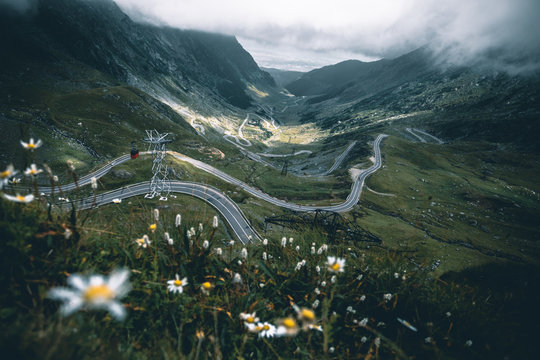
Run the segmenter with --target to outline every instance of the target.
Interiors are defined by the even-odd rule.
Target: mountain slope
[[[367,63],[356,60],[349,60],[333,65],[310,71],[297,80],[287,85],[286,88],[292,93],[298,96],[317,96],[310,100],[312,104],[337,97],[346,101],[372,94],[414,79],[419,76],[432,70],[426,48],[421,48],[393,60],[381,60]]]
[[[47,145],[42,153],[53,164],[72,157],[84,167],[130,150],[129,143],[144,136],[144,129],[155,129],[175,133],[180,141],[190,141],[196,138],[205,143],[181,116],[163,103],[189,106],[203,113],[242,113],[241,108],[250,106],[252,100],[245,89],[252,84],[260,88],[274,88],[275,84],[270,75],[262,71],[234,37],[139,24],[134,22],[111,0],[39,0],[35,12],[28,14],[18,14],[0,6],[0,41],[3,50],[0,59],[0,130],[9,136],[0,146],[2,164],[14,161],[21,167],[27,159],[16,159],[19,138],[41,137]]]

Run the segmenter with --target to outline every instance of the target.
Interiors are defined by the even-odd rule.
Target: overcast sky
[[[430,45],[441,59],[458,64],[483,61],[499,67],[514,68],[540,68],[540,0],[330,0],[326,1],[310,0],[113,0],[135,20],[187,29],[195,29],[235,35],[243,46],[249,51],[260,66],[297,70],[307,70],[349,59],[370,61],[382,58],[393,58],[426,44]],[[10,2],[22,7],[37,0],[0,0],[0,3]]]

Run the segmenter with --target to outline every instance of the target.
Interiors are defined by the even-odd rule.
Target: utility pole
[[[282,176],[286,176],[288,172],[288,163],[289,161],[287,157],[286,157],[284,161],[284,164],[282,168],[281,174]],[[290,144],[291,138],[292,137],[289,137],[288,144]],[[293,149],[293,154],[294,152],[294,147]]]
[[[170,180],[168,179],[169,171],[168,164],[165,160],[166,152],[166,144],[172,142],[172,139],[167,139],[168,133],[161,134],[156,130],[146,130],[147,136],[144,140],[145,142],[149,143],[149,147],[148,151],[151,152],[153,160],[152,169],[152,174],[153,174],[150,185],[149,193],[144,196],[151,199],[156,196],[160,196],[160,200],[167,200],[170,192]]]

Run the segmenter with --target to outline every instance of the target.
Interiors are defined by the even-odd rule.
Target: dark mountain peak
[[[249,53],[245,51],[234,36],[209,33],[137,23],[122,11],[113,0],[37,0],[37,15],[27,20],[24,24],[20,21],[2,22],[4,36],[17,39],[10,40],[13,48],[9,55],[15,64],[20,53],[17,48],[26,48],[25,55],[31,55],[30,48],[40,48],[42,58],[56,58],[60,53],[64,57],[70,57],[109,75],[118,81],[139,87],[145,91],[154,91],[166,98],[190,97],[190,89],[199,88],[195,93],[204,93],[217,99],[221,98],[230,104],[244,108],[251,104],[251,100],[245,91],[248,83],[276,86],[273,79],[259,68]]]

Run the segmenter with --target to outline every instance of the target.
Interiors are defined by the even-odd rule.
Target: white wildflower
[[[21,203],[28,203],[34,200],[34,196],[33,194],[29,194],[24,196],[19,194],[14,195],[16,196],[9,195],[4,193],[3,196],[6,199],[10,201]]]
[[[77,274],[70,275],[67,281],[70,288],[60,287],[51,289],[48,296],[53,299],[60,300],[64,302],[60,309],[62,315],[67,316],[80,309],[106,309],[116,320],[121,320],[125,317],[126,313],[125,309],[118,300],[123,297],[129,292],[130,286],[128,281],[129,271],[125,269],[113,271],[107,279],[101,275],[91,275],[87,277]]]
[[[246,327],[250,328],[250,325],[256,325],[254,324],[260,320],[258,319],[260,318],[256,317],[256,312],[252,312],[254,313],[240,313],[239,317],[240,317],[241,320],[243,320]]]
[[[212,226],[215,230],[218,226],[218,217],[216,216],[215,217],[214,215],[213,220]]]
[[[181,218],[182,220],[181,214],[177,214],[175,220],[175,227],[179,227],[181,224]]]
[[[37,143],[36,141],[35,143],[33,138],[30,138],[29,142],[27,143],[21,140],[20,141],[21,144],[25,149],[33,151],[34,150],[38,148],[43,144],[41,140],[42,139],[38,139]]]
[[[242,278],[240,274],[239,273],[235,273],[233,277],[233,278],[232,282],[236,284],[241,284],[242,282]]]
[[[247,259],[248,255],[247,249],[244,247],[243,249],[242,247],[241,253],[241,257],[245,259]]]
[[[30,176],[35,176],[43,172],[43,170],[37,168],[36,164],[32,163],[29,168],[27,168],[24,172],[25,175]]]
[[[222,256],[222,249],[223,248],[219,247],[215,249],[216,253],[218,256]]]
[[[183,291],[183,287],[189,284],[188,283],[186,276],[182,279],[181,280],[178,274],[175,274],[175,279],[167,281],[168,286],[168,290],[173,293],[182,293]]]
[[[264,238],[266,239],[263,239],[263,245],[266,246],[268,245],[268,239]]]
[[[286,237],[283,237],[281,243],[282,247],[285,247],[287,243],[287,241]]]
[[[258,336],[263,338],[267,338],[276,336],[277,330],[277,328],[273,325],[267,322],[256,324],[259,331]]]
[[[97,178],[95,177],[91,177],[91,186],[93,190],[97,190],[98,185],[97,182]]]
[[[204,249],[208,249],[209,245],[209,241],[208,240],[204,240],[202,245]]]
[[[344,272],[345,260],[345,259],[340,258],[332,256],[328,256],[327,259],[328,270],[335,273]]]

